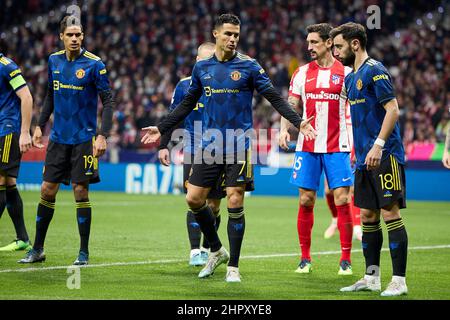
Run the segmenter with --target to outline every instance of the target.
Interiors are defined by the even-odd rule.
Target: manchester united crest
[[[84,78],[85,74],[85,71],[82,69],[80,69],[76,71],[76,76],[79,80],[80,79]]]
[[[231,79],[235,81],[236,81],[240,80],[241,76],[241,73],[238,71],[233,71],[231,74]]]
[[[362,80],[360,79],[358,79],[357,82],[356,86],[358,90],[361,90],[363,86]]]

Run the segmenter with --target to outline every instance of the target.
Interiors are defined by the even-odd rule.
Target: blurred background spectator
[[[336,26],[349,20],[366,24],[368,6],[375,4],[381,8],[381,30],[368,30],[370,56],[385,63],[393,76],[401,113],[400,125],[406,149],[409,154],[416,145],[431,144],[443,141],[449,124],[450,88],[450,5],[448,1],[397,1],[355,0],[335,1],[309,0],[238,1],[190,0],[181,1],[153,0],[126,1],[122,0],[81,1],[5,0],[0,8],[0,51],[10,56],[20,65],[29,84],[35,101],[33,124],[35,125],[47,86],[47,60],[50,53],[60,50],[62,45],[59,39],[59,24],[69,4],[77,4],[81,7],[85,36],[84,46],[103,60],[107,66],[117,103],[112,134],[108,142],[110,146],[110,161],[116,159],[118,150],[143,148],[139,140],[142,127],[156,124],[166,115],[174,87],[179,79],[189,75],[195,60],[197,46],[204,41],[212,40],[211,30],[214,19],[219,14],[229,12],[237,13],[242,21],[240,42],[238,50],[257,59],[268,73],[277,89],[286,97],[290,78],[295,69],[308,61],[305,29],[307,25],[327,21]],[[254,96],[254,128],[278,128],[279,116],[261,96]]]

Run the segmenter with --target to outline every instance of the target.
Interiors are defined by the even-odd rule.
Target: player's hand
[[[107,144],[106,139],[104,136],[100,135],[98,135],[93,146],[93,156],[97,158],[101,157],[106,151]]]
[[[289,149],[288,145],[288,141],[290,141],[290,135],[287,130],[284,130],[280,132],[279,141],[279,145],[282,149],[287,150]]]
[[[370,150],[367,155],[364,163],[367,167],[367,170],[371,170],[375,169],[380,166],[382,155],[382,147],[378,145],[374,144],[372,148]]]
[[[25,153],[32,148],[32,142],[31,137],[29,131],[25,131],[27,132],[21,132],[19,140],[20,151],[22,154]]]
[[[42,143],[42,132],[40,127],[38,126],[36,126],[33,136],[32,140],[32,144],[36,147],[40,149],[41,149],[45,146]]]
[[[158,140],[161,136],[161,134],[156,126],[150,126],[148,127],[142,128],[142,130],[147,130],[147,131],[141,140],[141,143],[148,144],[157,142]]]
[[[442,162],[445,168],[450,169],[450,153],[448,151],[444,150],[444,154],[443,157]]]
[[[304,135],[307,141],[313,140],[315,139],[317,135],[317,131],[315,130],[311,124],[312,119],[313,121],[314,115],[306,120],[301,122],[300,128],[299,128],[301,133]]]
[[[165,166],[169,166],[170,164],[170,157],[169,150],[167,149],[160,149],[158,153],[158,158],[161,164],[163,164]]]

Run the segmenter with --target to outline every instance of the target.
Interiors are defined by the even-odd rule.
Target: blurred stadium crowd
[[[130,149],[141,148],[139,141],[140,128],[158,123],[166,114],[174,88],[179,79],[189,75],[195,59],[197,45],[212,38],[211,29],[216,14],[231,12],[238,14],[242,21],[240,42],[238,50],[257,59],[269,74],[274,84],[286,97],[291,75],[298,66],[308,62],[308,58],[305,29],[307,25],[327,21],[336,26],[349,20],[366,24],[368,5],[377,4],[381,10],[381,30],[368,30],[370,55],[387,66],[394,78],[401,114],[401,128],[407,152],[416,144],[444,141],[449,122],[450,88],[450,5],[448,1],[405,1],[350,0],[338,1],[306,0],[239,1],[189,0],[184,1],[152,0],[125,1],[121,0],[104,0],[100,1],[78,1],[82,11],[86,48],[103,59],[108,68],[117,103],[112,136],[109,140],[110,145]],[[47,82],[47,58],[50,53],[60,50],[62,45],[59,39],[59,23],[68,5],[74,3],[66,1],[31,0],[5,0],[0,9],[0,50],[14,59],[22,68],[35,100],[34,124],[44,98]],[[256,96],[254,102],[254,128],[274,128],[278,126],[279,115],[261,98]]]

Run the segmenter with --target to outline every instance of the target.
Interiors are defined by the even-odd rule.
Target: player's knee
[[[370,223],[375,222],[379,220],[379,214],[371,210],[365,209],[361,209],[360,214],[360,218],[362,223]]]
[[[58,190],[58,186],[57,184],[49,183],[44,181],[41,186],[41,198],[42,198],[46,200],[51,200],[55,199]]]
[[[202,198],[194,194],[195,195],[191,194],[188,193],[186,196],[186,201],[188,206],[192,209],[199,208],[203,206],[205,202]]]
[[[344,205],[350,203],[350,199],[351,199],[350,195],[347,193],[341,193],[337,195],[335,193],[334,197],[334,201],[336,205],[341,206],[339,205]]]
[[[302,193],[300,197],[300,205],[303,206],[309,207],[314,206],[315,202],[315,196],[312,195],[307,193]]]
[[[228,199],[227,204],[229,208],[235,208],[242,207],[243,205],[243,200],[244,194],[239,192],[234,192],[228,196]]]
[[[211,209],[213,213],[221,211],[220,210],[220,200],[214,199],[208,199],[207,202],[208,205]]]
[[[74,184],[72,185],[73,189],[75,198],[77,201],[82,200],[88,199],[89,194],[88,189],[85,185],[79,184]]]
[[[18,183],[16,181],[17,179],[13,177],[7,177],[6,180],[6,185],[9,186],[14,186]]]

